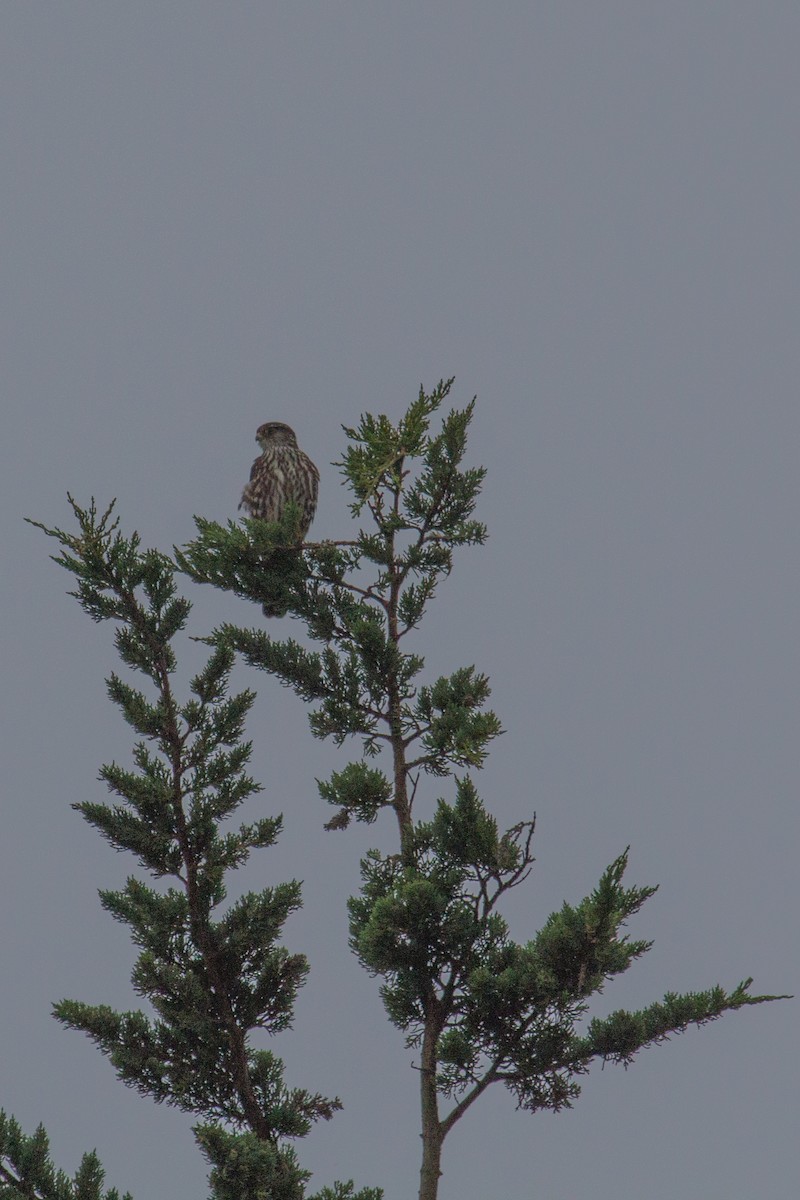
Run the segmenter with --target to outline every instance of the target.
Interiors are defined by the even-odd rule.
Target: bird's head
[[[296,436],[293,430],[286,424],[279,422],[266,422],[259,427],[256,434],[256,441],[264,452],[270,447],[280,444],[297,446]]]

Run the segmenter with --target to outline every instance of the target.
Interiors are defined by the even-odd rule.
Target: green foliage
[[[327,829],[346,828],[352,816],[367,823],[373,823],[381,809],[391,803],[392,785],[381,770],[368,767],[364,762],[349,763],[342,772],[334,772],[329,781],[317,781],[320,795],[331,804],[340,806],[338,812],[326,825]]]
[[[16,1120],[0,1110],[0,1200],[133,1200],[127,1191],[121,1198],[117,1189],[103,1190],[104,1172],[95,1152],[83,1154],[79,1168],[71,1179],[62,1171],[55,1168],[50,1157],[48,1136],[41,1124],[32,1135],[25,1135]]]
[[[313,640],[323,644],[321,652],[309,651],[290,638],[282,642],[263,632],[225,625],[216,632],[216,644],[236,649],[249,663],[274,675],[311,705],[310,723],[313,735],[343,744],[349,737],[360,736],[365,756],[372,757],[401,737],[408,752],[406,766],[444,777],[455,767],[481,766],[490,741],[502,731],[496,715],[483,708],[490,692],[486,677],[467,667],[419,689],[416,681],[425,664],[422,656],[404,651],[402,639],[418,625],[441,580],[450,571],[453,548],[484,541],[486,528],[472,518],[484,471],[463,466],[467,433],[475,402],[444,417],[440,433],[430,433],[430,419],[449,394],[453,380],[440,383],[429,396],[422,392],[396,427],[385,417],[362,416],[359,428],[346,430],[351,443],[340,466],[354,493],[353,513],[368,509],[377,532],[360,531],[355,542],[312,546],[303,551],[308,573],[304,586],[295,593],[290,612],[303,619]],[[243,522],[227,544],[222,529],[198,518],[199,537],[179,553],[179,561],[190,576],[262,602],[263,576],[271,571],[262,557],[260,574],[253,528],[263,522]],[[341,782],[323,795],[359,820],[373,821],[376,810],[370,792],[358,804],[352,795],[337,801],[334,794]],[[248,582],[237,562],[241,551],[255,572]],[[371,567],[376,577],[364,586],[358,580]],[[332,829],[342,827],[344,817],[329,824]]]
[[[157,552],[141,550],[138,535],[123,537],[110,507],[100,515],[93,503],[84,511],[70,498],[79,531],[72,534],[35,523],[62,546],[55,560],[77,578],[76,597],[92,619],[117,621],[116,648],[124,664],[147,681],[143,689],[112,673],[107,694],[137,734],[132,767],[104,764],[99,775],[118,801],[108,804],[87,800],[73,806],[118,850],[132,852],[153,879],[173,881],[158,890],[131,876],[123,889],[100,892],[102,906],[127,927],[140,951],[131,976],[134,990],[149,1003],[152,1015],[64,999],[53,1007],[62,1024],[85,1032],[109,1058],[120,1079],[143,1094],[203,1118],[194,1133],[211,1166],[213,1196],[300,1199],[308,1177],[286,1140],[304,1137],[318,1119],[331,1119],[341,1102],[284,1085],[282,1061],[268,1050],[252,1048],[250,1035],[258,1029],[274,1036],[290,1027],[296,994],[308,974],[306,959],[278,944],[286,920],[301,904],[300,885],[294,881],[248,893],[226,906],[226,874],[246,863],[252,851],[273,845],[281,829],[281,817],[267,817],[229,829],[224,826],[244,801],[262,789],[247,772],[251,744],[242,739],[254,692],[228,693],[234,654],[229,646],[216,644],[181,702],[173,687],[177,660],[172,640],[185,626],[190,607],[176,592],[174,562]],[[13,1123],[6,1128],[7,1156],[36,1187],[45,1187],[46,1139],[23,1142]],[[259,549],[273,546],[277,533],[248,522]],[[90,1188],[90,1162],[87,1158],[75,1200],[101,1195]],[[74,1196],[60,1176],[42,1196],[56,1200]],[[237,543],[231,552],[246,576],[246,559]]]
[[[579,1095],[579,1079],[594,1059],[627,1062],[643,1047],[735,1008],[773,998],[746,996],[746,988],[673,995],[639,1013],[618,1012],[581,1030],[591,998],[649,949],[650,942],[629,940],[622,929],[656,889],[623,886],[627,851],[606,869],[595,891],[574,906],[565,903],[525,945],[513,941],[498,907],[504,895],[526,879],[532,867],[532,819],[501,833],[469,778],[455,772],[480,768],[502,725],[488,706],[489,680],[472,665],[424,683],[425,662],[407,644],[452,567],[455,548],[483,543],[487,530],[473,515],[484,473],[463,463],[475,401],[442,417],[438,432],[431,425],[451,389],[452,379],[419,395],[396,424],[386,415],[363,414],[357,427],[344,427],[349,443],[338,465],[352,494],[351,513],[370,520],[350,541],[304,547],[305,579],[294,588],[285,610],[303,622],[315,649],[228,624],[215,631],[214,645],[233,650],[292,689],[309,705],[311,733],[339,744],[359,738],[362,755],[318,785],[322,798],[337,809],[326,828],[345,829],[353,819],[372,824],[386,808],[394,812],[399,832],[399,854],[369,853],[362,863],[362,888],[349,902],[351,946],[367,971],[379,977],[386,1012],[421,1056],[423,1160],[421,1198],[432,1200],[436,1193],[441,1143],[453,1124],[491,1083],[504,1082],[522,1108],[559,1110]],[[260,601],[270,561],[259,554],[251,521],[226,538],[198,519],[198,535],[179,558],[191,577]],[[423,774],[455,780],[455,800],[439,799],[433,819],[420,821],[413,810]],[[251,576],[245,580],[235,547],[243,550]],[[445,1116],[438,1113],[443,1098],[452,1104]]]
[[[213,1168],[209,1177],[213,1200],[302,1200],[305,1182],[309,1177],[309,1173],[300,1169],[292,1148],[279,1148],[249,1132],[234,1135],[216,1126],[196,1126],[194,1132],[199,1144]]]
[[[574,908],[566,904],[526,946],[513,942],[496,906],[500,896],[526,878],[530,863],[531,826],[517,828],[501,838],[469,781],[458,781],[458,799],[453,809],[440,799],[433,822],[417,826],[417,859],[413,871],[373,851],[362,864],[364,885],[361,896],[350,901],[352,946],[367,969],[385,979],[381,992],[391,1020],[406,1032],[409,1046],[420,1046],[432,1007],[438,1014],[438,1086],[443,1095],[468,1097],[477,1085],[500,1080],[513,1092],[520,1107],[561,1109],[580,1093],[577,1080],[593,1058],[629,1062],[640,1048],[739,1006],[776,997],[745,997],[741,986],[729,996],[720,988],[699,995],[669,996],[643,1013],[623,1013],[590,1024],[588,1037],[579,1037],[575,1025],[587,1010],[586,1000],[650,948],[649,942],[627,940],[620,930],[656,889],[621,886],[628,855],[623,855],[605,871],[596,890]]]
[[[355,1186],[352,1180],[345,1183],[337,1183],[332,1187],[325,1187],[308,1200],[382,1200],[384,1194],[381,1188],[366,1188],[355,1191]]]
[[[769,995],[753,996],[748,993],[753,979],[743,981],[729,994],[718,985],[704,992],[681,994],[667,993],[662,1001],[637,1012],[616,1011],[604,1019],[595,1019],[590,1022],[587,1037],[580,1042],[581,1050],[589,1055],[624,1064],[631,1062],[636,1051],[643,1045],[657,1044],[669,1039],[671,1034],[682,1032],[692,1024],[701,1025],[716,1019],[725,1012],[771,1000],[791,998],[784,995]]]
[[[451,764],[460,767],[481,767],[486,757],[488,742],[502,732],[499,720],[493,712],[479,712],[490,694],[487,676],[476,674],[473,666],[457,670],[452,676],[439,678],[431,687],[420,687],[414,710],[419,728],[423,729],[421,743],[426,752],[411,762],[410,767],[418,766],[435,775],[447,775]]]
[[[410,648],[412,636],[452,569],[454,549],[483,543],[487,529],[473,517],[485,471],[464,464],[475,401],[439,416],[453,379],[418,395],[398,422],[366,413],[346,432],[348,444],[339,466],[352,495],[351,514],[368,522],[349,541],[298,544],[298,512],[292,508],[278,525],[252,519],[221,524],[196,517],[197,537],[171,559],[121,536],[110,514],[77,508],[79,536],[44,529],[63,546],[57,561],[78,579],[76,595],[93,620],[117,620],[116,646],[123,663],[149,681],[144,690],[112,674],[108,694],[137,733],[133,771],[112,762],[100,775],[120,803],[75,805],[116,849],[133,851],[154,878],[173,881],[158,891],[135,879],[100,896],[105,908],[129,927],[140,950],[132,982],[155,1016],[64,1000],[55,1009],[62,1022],[89,1033],[131,1087],[203,1117],[194,1133],[211,1166],[212,1193],[219,1200],[303,1200],[307,1179],[289,1142],[334,1113],[340,1102],[284,1086],[281,1060],[248,1044],[251,1030],[285,1031],[308,966],[277,943],[285,921],[300,902],[299,885],[291,882],[250,894],[224,909],[226,873],[277,838],[281,818],[266,818],[224,834],[220,826],[258,787],[246,772],[250,746],[241,740],[253,693],[226,694],[235,653],[291,689],[308,705],[311,733],[341,746],[355,738],[361,753],[317,787],[334,812],[325,828],[337,830],[393,812],[398,832],[397,854],[370,851],[362,861],[360,892],[349,900],[350,946],[366,970],[378,978],[385,1010],[418,1058],[423,1152],[419,1200],[436,1200],[442,1144],[450,1129],[491,1084],[503,1083],[523,1109],[560,1111],[578,1097],[581,1078],[596,1060],[628,1064],[642,1048],[734,1009],[779,997],[749,995],[750,979],[733,989],[674,994],[643,1009],[589,1020],[589,1002],[650,948],[650,942],[630,939],[624,928],[657,889],[624,885],[627,850],[604,871],[595,890],[575,905],[564,903],[527,942],[514,941],[501,910],[504,895],[526,881],[533,867],[534,818],[501,832],[466,771],[480,769],[502,725],[491,709],[489,679],[471,664],[425,682],[425,659]],[[205,640],[212,652],[183,704],[173,696],[174,637],[185,625],[190,606],[175,591],[175,563],[187,576],[253,601],[268,615],[291,615],[301,622],[312,645],[225,623]],[[452,781],[453,799],[439,798],[429,819],[419,817],[417,788],[425,776]],[[381,1189],[355,1190],[352,1181],[324,1188],[309,1200],[381,1200]]]
[[[297,590],[302,588],[306,573],[304,561],[296,549],[298,527],[301,517],[297,504],[288,504],[280,522],[272,523],[257,519],[243,519],[241,523],[229,521],[224,527],[216,522],[196,519],[201,536],[197,553],[190,558],[175,548],[177,566],[197,582],[207,582],[226,587],[237,595],[258,600],[270,615],[282,615],[289,607]]]

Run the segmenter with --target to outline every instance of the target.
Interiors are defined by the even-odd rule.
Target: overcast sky
[[[629,843],[629,882],[661,886],[630,929],[655,947],[598,1001],[596,1014],[754,975],[758,991],[798,991],[798,714],[800,579],[799,246],[800,6],[787,2],[312,3],[5,1],[0,8],[2,167],[3,608],[0,1103],[29,1129],[44,1121],[59,1165],[72,1173],[83,1150],[96,1146],[112,1184],[142,1200],[198,1200],[207,1174],[186,1117],[126,1090],[90,1041],[52,1021],[49,1003],[65,996],[133,1008],[128,933],[99,908],[96,888],[120,886],[135,862],[115,854],[69,805],[107,794],[95,776],[102,761],[129,762],[132,733],[105,700],[103,678],[116,666],[110,626],[94,626],[64,593],[70,579],[47,559],[52,547],[22,516],[68,525],[67,489],[81,502],[117,498],[123,527],[164,550],[193,536],[192,516],[233,517],[262,420],[287,420],[323,474],[315,538],[350,536],[352,527],[336,468],[346,425],[368,410],[399,417],[420,386],[454,374],[456,405],[479,395],[468,460],[489,468],[480,514],[491,530],[486,547],[463,552],[418,642],[432,677],[472,662],[490,675],[505,733],[476,783],[504,827],[537,812],[536,870],[508,910],[514,937],[525,941],[564,900],[579,901]],[[641,1055],[631,1070],[595,1069],[571,1113],[522,1115],[504,1091],[484,1095],[446,1142],[441,1200],[494,1196],[540,1200],[733,1200],[794,1195],[797,1187],[798,1012],[793,1001],[743,1011]],[[236,680],[260,691],[249,729],[264,791],[247,813],[283,811],[287,828],[278,848],[255,858],[243,885],[304,878],[306,907],[287,927],[288,945],[309,955],[312,973],[298,1005],[295,1033],[275,1040],[291,1083],[343,1097],[345,1111],[298,1146],[316,1189],[339,1178],[385,1187],[386,1200],[416,1195],[419,1154],[416,1071],[370,980],[347,950],[345,905],[366,847],[395,848],[390,822],[332,835],[313,780],[345,765],[348,753],[311,740],[301,702],[267,678],[239,669]],[[188,585],[198,634],[224,618],[258,623],[261,614],[230,598]],[[449,787],[435,780],[419,801],[424,814]]]

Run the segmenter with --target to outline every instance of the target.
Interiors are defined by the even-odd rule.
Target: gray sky
[[[134,1008],[127,932],[99,909],[96,888],[119,886],[132,868],[70,810],[71,802],[105,795],[95,776],[101,761],[129,761],[131,733],[104,699],[103,677],[115,665],[110,628],[87,621],[24,515],[67,524],[66,494],[117,500],[124,526],[164,549],[193,535],[192,515],[233,517],[263,419],[288,420],[323,473],[316,537],[348,536],[346,498],[332,462],[362,410],[399,415],[420,386],[455,373],[458,405],[479,394],[469,459],[490,469],[481,512],[492,534],[486,548],[463,552],[420,641],[433,676],[472,662],[489,674],[506,731],[476,783],[503,826],[538,812],[537,868],[509,910],[514,936],[524,941],[563,900],[578,901],[629,842],[631,882],[662,885],[630,930],[655,948],[599,1001],[597,1013],[753,975],[760,991],[798,991],[797,881],[800,343],[798,336],[800,11],[796,3],[408,3],[6,2],[0,11],[0,109],[3,133],[3,611],[0,1103],[29,1127],[45,1122],[59,1165],[73,1172],[81,1151],[96,1145],[112,1183],[142,1199],[203,1197],[206,1173],[185,1117],[126,1091],[88,1040],[55,1025],[48,1006],[62,995]],[[553,1200],[789,1197],[797,1188],[797,1009],[789,1002],[742,1012],[641,1055],[632,1069],[594,1070],[571,1114],[525,1116],[501,1090],[482,1099],[447,1140],[442,1200],[499,1195]],[[314,780],[345,764],[346,754],[312,741],[296,697],[242,669],[236,678],[260,690],[251,725],[262,812],[284,811],[287,829],[278,849],[258,857],[244,882],[253,887],[294,875],[305,879],[306,908],[287,928],[289,946],[308,953],[313,971],[297,1008],[296,1032],[274,1043],[292,1083],[343,1096],[345,1112],[300,1144],[317,1188],[337,1177],[385,1187],[387,1200],[415,1195],[418,1169],[417,1076],[370,980],[346,950],[345,903],[368,845],[394,846],[391,826],[328,835]],[[245,604],[193,588],[197,632],[222,619],[256,620]],[[434,780],[421,811],[446,790]]]

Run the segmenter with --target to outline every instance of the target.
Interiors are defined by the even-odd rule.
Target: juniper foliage
[[[454,382],[447,379],[427,394],[422,390],[396,425],[386,416],[363,415],[358,426],[344,429],[349,443],[338,466],[351,493],[352,517],[368,519],[352,540],[305,545],[302,569],[288,574],[269,549],[281,543],[282,529],[253,520],[234,526],[198,520],[198,537],[175,556],[188,576],[261,603],[266,591],[282,590],[285,610],[302,622],[312,644],[226,623],[210,639],[219,650],[233,650],[292,689],[309,705],[311,733],[341,746],[356,739],[361,754],[319,785],[320,796],[335,809],[326,826],[335,830],[393,813],[398,833],[397,853],[370,852],[362,863],[361,891],[349,901],[351,947],[367,971],[380,978],[385,1010],[417,1057],[423,1149],[419,1200],[436,1200],[443,1143],[452,1127],[492,1083],[503,1083],[529,1111],[567,1108],[578,1095],[580,1078],[594,1060],[630,1063],[639,1050],[729,1011],[776,997],[751,995],[749,978],[732,989],[668,995],[642,1010],[586,1021],[590,999],[650,948],[650,942],[630,939],[623,930],[656,888],[624,886],[627,849],[604,871],[595,891],[575,905],[564,904],[526,944],[513,941],[499,907],[504,896],[528,877],[533,864],[534,817],[502,832],[480,798],[470,773],[483,765],[490,744],[503,730],[488,705],[488,678],[472,665],[423,683],[424,658],[410,648],[413,633],[453,567],[454,550],[484,542],[487,528],[473,516],[485,471],[465,464],[467,434],[476,401],[443,416],[436,431],[431,427]],[[425,776],[452,780],[452,797],[439,799],[430,820],[416,813],[420,780]]]
[[[78,586],[72,593],[93,620],[116,622],[116,649],[125,666],[146,680],[140,688],[113,672],[107,682],[109,697],[137,733],[132,770],[112,762],[99,772],[115,802],[83,801],[73,806],[118,850],[132,852],[159,888],[129,876],[124,889],[100,891],[101,905],[128,928],[140,951],[131,976],[135,992],[149,1003],[150,1011],[118,1012],[107,1006],[66,999],[53,1006],[55,1015],[66,1026],[85,1032],[111,1061],[120,1079],[143,1094],[199,1117],[193,1133],[211,1166],[211,1195],[219,1200],[302,1200],[309,1175],[300,1166],[291,1142],[306,1135],[317,1120],[332,1118],[341,1101],[284,1085],[282,1060],[251,1042],[255,1030],[277,1035],[291,1026],[294,1000],[309,971],[305,956],[290,953],[279,941],[286,920],[301,904],[300,883],[292,881],[248,893],[226,905],[226,878],[257,850],[274,845],[281,828],[281,817],[265,817],[228,831],[225,825],[244,801],[262,789],[246,771],[252,745],[242,737],[254,692],[228,693],[234,654],[230,647],[216,646],[181,701],[175,693],[175,638],[186,626],[191,604],[177,593],[174,562],[158,551],[141,549],[139,535],[123,536],[112,510],[82,509],[69,497],[79,532],[69,533],[33,522],[61,545],[54,560],[73,574]],[[1,1128],[0,1154],[17,1173],[22,1195],[51,1200],[100,1200],[101,1171],[90,1155],[72,1186],[46,1166],[46,1136],[42,1129],[26,1142],[13,1122]],[[379,1200],[379,1193],[366,1188],[354,1200]]]
[[[133,1200],[127,1191],[121,1198],[117,1189],[103,1190],[104,1171],[95,1152],[84,1153],[74,1177],[70,1178],[62,1171],[55,1168],[50,1157],[49,1140],[44,1127],[39,1125],[32,1135],[25,1135],[16,1120],[0,1109],[0,1199],[5,1200]]]

